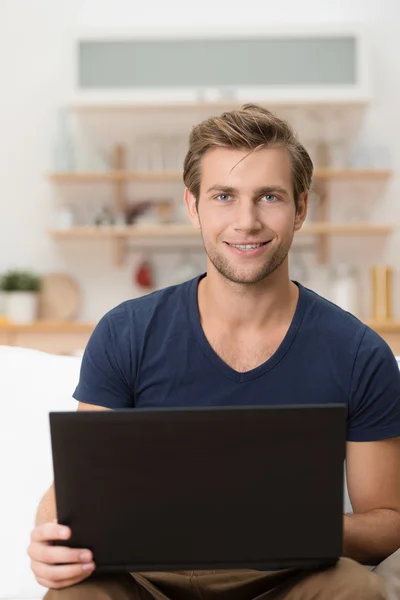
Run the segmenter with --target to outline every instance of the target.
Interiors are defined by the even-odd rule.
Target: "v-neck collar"
[[[297,282],[293,282],[299,287],[299,296],[295,312],[292,321],[286,334],[281,343],[273,355],[263,363],[255,368],[245,372],[238,372],[221,359],[221,357],[217,354],[208,341],[201,325],[198,303],[198,287],[199,283],[206,275],[206,273],[200,275],[192,280],[189,289],[189,306],[190,318],[197,340],[206,356],[221,372],[229,378],[239,382],[246,382],[257,378],[263,375],[277,365],[289,350],[297,334],[304,315],[307,298],[305,288]]]

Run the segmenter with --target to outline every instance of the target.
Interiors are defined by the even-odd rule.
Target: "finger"
[[[32,543],[28,549],[28,554],[31,559],[40,562],[48,564],[61,564],[84,563],[91,562],[93,559],[93,555],[91,551],[86,549],[72,549],[67,547],[47,545],[43,543]]]
[[[35,562],[31,567],[37,578],[45,579],[54,583],[60,582],[76,578],[84,578],[93,572],[95,564],[91,563],[68,565],[62,565],[54,566],[39,562]]]
[[[31,535],[31,540],[34,542],[53,541],[60,540],[64,540],[68,539],[71,535],[71,531],[69,527],[63,526],[59,524],[50,522],[39,526],[34,529]]]

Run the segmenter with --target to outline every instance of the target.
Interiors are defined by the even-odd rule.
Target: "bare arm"
[[[45,523],[53,521],[57,518],[54,483],[53,483],[49,489],[46,492],[41,500],[37,511],[35,524],[36,526],[41,525]]]
[[[374,442],[349,442],[347,446],[347,478],[349,494],[355,515],[344,515],[344,555],[364,564],[375,565],[386,558],[400,547],[400,437]]]
[[[59,525],[56,521],[56,505],[54,483],[41,499],[36,516],[36,525],[31,535],[31,542],[28,549],[28,554],[31,559],[31,567],[39,584],[50,589],[59,589],[73,585],[88,577],[93,571],[95,567],[92,554],[89,550],[70,548],[51,543],[59,539],[68,539],[71,535],[70,528]],[[80,403],[77,410],[109,410],[103,407]]]

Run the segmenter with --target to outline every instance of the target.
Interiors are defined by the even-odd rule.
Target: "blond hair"
[[[196,199],[197,204],[199,200],[201,177],[201,162],[204,155],[209,149],[221,147],[225,148],[254,151],[262,147],[280,147],[285,148],[289,151],[292,161],[293,183],[293,191],[296,207],[300,194],[309,190],[311,183],[313,171],[313,163],[308,153],[289,124],[266,109],[254,104],[245,104],[241,108],[223,113],[219,116],[209,118],[192,128],[189,140],[189,148],[184,161],[183,179],[186,186]]]

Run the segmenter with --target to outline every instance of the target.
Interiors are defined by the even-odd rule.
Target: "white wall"
[[[113,265],[111,250],[107,243],[90,243],[56,244],[45,235],[45,229],[51,225],[58,192],[43,178],[51,164],[51,146],[56,109],[65,102],[73,88],[73,67],[72,34],[77,27],[181,26],[206,25],[218,26],[287,23],[363,22],[369,26],[371,35],[374,100],[366,115],[362,136],[367,142],[390,147],[393,167],[400,173],[400,146],[398,142],[400,94],[398,11],[397,0],[337,0],[329,3],[318,0],[283,0],[279,1],[255,0],[235,4],[224,0],[204,0],[200,2],[150,0],[143,2],[130,0],[0,0],[0,72],[1,76],[0,109],[0,272],[12,266],[33,267],[42,271],[50,270],[65,271],[77,278],[82,288],[84,300],[81,315],[82,320],[96,320],[110,307],[138,292],[131,283],[131,273],[137,259],[131,255],[126,266],[118,270]],[[354,244],[354,249],[344,244],[334,244],[337,258],[348,258],[348,252],[362,260],[379,260],[397,266],[400,253],[400,237],[398,233],[386,242],[373,239]],[[384,193],[377,197],[374,212],[377,221],[390,221],[396,226],[400,221],[400,208],[398,204],[400,182],[397,174]],[[167,257],[159,267],[169,269],[172,258]],[[400,270],[396,274],[396,299],[399,295]],[[167,281],[167,270],[161,281]]]

